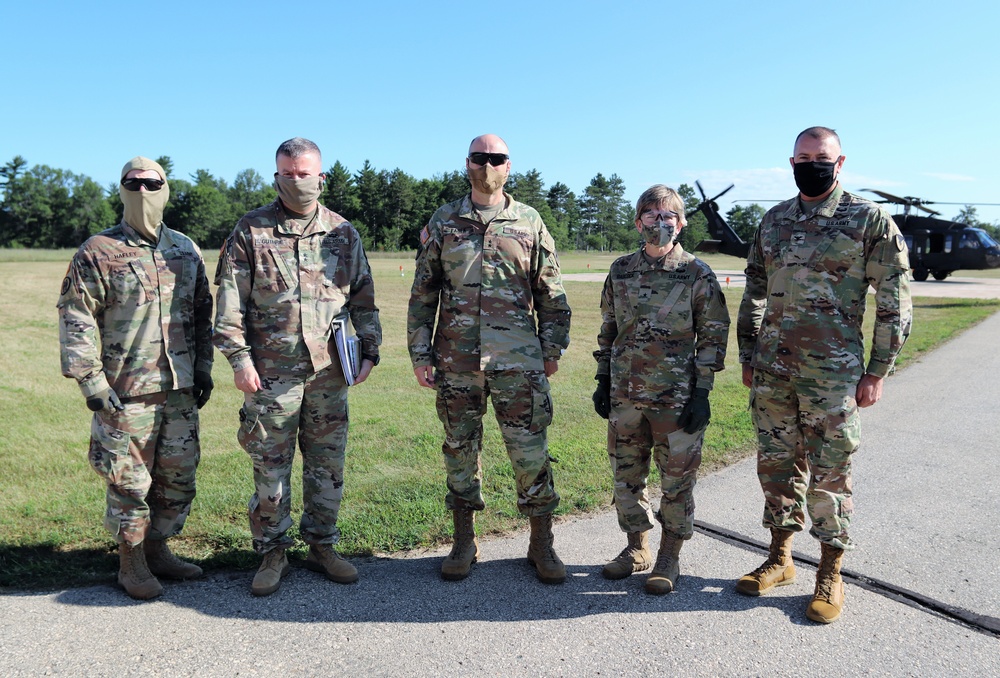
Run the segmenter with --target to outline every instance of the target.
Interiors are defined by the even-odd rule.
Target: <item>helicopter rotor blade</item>
[[[914,207],[927,213],[932,215],[939,216],[941,213],[923,206],[917,203],[918,204],[913,204]]]
[[[911,200],[906,198],[902,198],[889,193],[874,189],[863,189],[865,188],[859,190],[870,192],[880,196],[889,202],[904,205],[913,204]]]
[[[707,196],[702,186],[701,187],[700,181],[696,180],[695,182],[696,186],[702,197],[702,201],[703,201],[707,200]]]
[[[713,198],[712,197],[712,201],[715,201],[733,188],[734,188],[735,184],[730,184],[730,186],[728,187]]]

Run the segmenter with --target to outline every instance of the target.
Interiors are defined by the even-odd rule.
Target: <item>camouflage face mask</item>
[[[675,226],[666,223],[662,221],[658,221],[654,224],[650,225],[643,225],[643,235],[645,242],[656,247],[663,247],[672,242],[676,235]]]
[[[477,192],[485,194],[493,194],[505,184],[507,178],[504,172],[501,171],[488,164],[481,167],[470,167],[468,171],[470,181]]]

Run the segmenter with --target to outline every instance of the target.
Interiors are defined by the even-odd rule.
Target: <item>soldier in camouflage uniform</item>
[[[89,462],[107,484],[107,506],[104,525],[119,544],[119,584],[135,599],[158,597],[163,590],[157,578],[186,579],[202,576],[202,568],[174,557],[164,541],[181,531],[195,496],[195,473],[200,457],[198,409],[208,401],[212,389],[211,296],[200,250],[188,237],[163,225],[162,214],[170,193],[163,167],[147,158],[135,157],[123,167],[119,192],[125,207],[123,222],[88,239],[75,254],[64,279],[59,300],[62,373],[78,382],[89,409],[93,411]]]
[[[275,592],[289,567],[285,551],[293,542],[286,534],[291,524],[291,472],[297,437],[303,461],[303,510],[299,532],[310,547],[306,566],[341,584],[357,581],[357,570],[332,549],[339,539],[337,520],[343,489],[348,422],[347,386],[332,338],[332,323],[337,315],[348,311],[362,345],[363,365],[354,383],[362,383],[379,360],[381,332],[371,273],[359,234],[351,224],[319,203],[323,179],[320,150],[313,142],[296,137],[280,145],[276,154],[278,200],[244,215],[222,248],[216,279],[218,291],[215,343],[232,365],[236,387],[245,394],[237,438],[252,460],[255,486],[248,508],[254,549],[264,557],[250,587],[253,594],[263,596]]]
[[[791,536],[804,528],[804,504],[812,521],[811,534],[821,542],[822,553],[814,596],[807,609],[808,618],[826,624],[839,618],[844,603],[840,569],[843,553],[855,547],[848,533],[852,512],[851,457],[860,443],[859,407],[869,407],[880,399],[884,382],[910,330],[912,313],[908,282],[908,254],[902,235],[884,208],[844,191],[837,179],[844,162],[838,135],[831,129],[813,126],[798,135],[791,160],[799,195],[768,210],[754,238],[747,262],[747,283],[738,318],[738,337],[744,384],[751,389],[751,409],[759,439],[758,474],[765,497],[763,524],[773,533],[769,557],[760,567],[738,580],[737,591],[757,596],[794,581],[795,570],[791,557]],[[875,289],[875,319],[870,358],[865,367],[861,329],[869,285]]]
[[[510,172],[508,148],[495,134],[474,138],[466,162],[472,193],[439,209],[421,233],[408,315],[408,345],[415,374],[420,386],[437,388],[437,411],[445,430],[444,454],[448,489],[446,504],[453,514],[456,535],[453,549],[442,565],[442,578],[453,580],[465,578],[478,555],[473,512],[485,509],[481,488],[482,419],[490,396],[515,474],[519,511],[530,518],[531,534],[528,559],[544,583],[560,583],[565,580],[565,567],[553,549],[552,514],[560,501],[553,484],[546,432],[553,414],[548,377],[556,372],[561,355],[569,342],[570,311],[562,284],[553,240],[535,209],[514,200],[501,190]]]
[[[644,587],[652,595],[673,591],[679,575],[679,553],[684,541],[693,535],[694,487],[701,458],[702,441],[710,416],[709,394],[717,371],[723,370],[730,322],[725,298],[710,267],[684,250],[675,239],[686,224],[683,199],[669,187],[657,184],[643,193],[637,202],[635,225],[645,241],[641,250],[619,258],[612,265],[604,285],[601,304],[602,324],[598,337],[595,411],[608,420],[608,451],[614,478],[614,497],[620,527],[627,535],[628,546],[602,569],[605,578],[620,579],[652,566],[647,533],[654,526],[646,489],[651,453],[660,472],[662,495],[656,518],[663,526],[657,562]]]

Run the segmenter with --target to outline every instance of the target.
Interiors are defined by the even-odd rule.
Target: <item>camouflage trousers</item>
[[[179,534],[190,511],[196,492],[195,474],[200,458],[198,410],[190,388],[122,399],[124,411],[100,411],[93,414],[88,458],[91,465],[107,484],[105,526],[118,543],[137,545],[147,538],[161,540]]]
[[[345,455],[348,431],[348,400],[347,387],[339,368],[334,366],[308,376],[261,376],[262,388],[253,394],[246,394],[244,405],[240,412],[239,442],[252,460],[255,491],[247,505],[254,548],[259,553],[291,546],[293,541],[285,534],[291,526],[291,474],[297,438],[303,464],[303,511],[300,521],[300,533],[305,542],[311,544],[336,544],[339,540],[337,521],[343,490]]]
[[[536,516],[551,513],[558,506],[559,497],[554,488],[550,459],[548,452],[546,430],[552,419],[552,405],[548,380],[541,371],[437,372],[435,376],[437,391],[436,407],[445,430],[444,452],[448,491],[445,501],[449,510],[468,508],[483,510],[481,455],[483,431],[482,421],[487,409],[487,398],[491,398],[499,426],[515,475],[518,509],[524,516]]]
[[[803,504],[807,507],[812,524],[810,533],[822,542],[848,551],[854,546],[848,535],[853,509],[851,482],[851,455],[858,449],[860,438],[860,418],[855,397],[856,383],[783,378],[758,369],[754,373],[751,395],[751,411],[759,442],[757,469],[765,500],[763,526],[801,532],[805,522]]]
[[[704,429],[693,434],[686,433],[676,425],[682,409],[613,399],[608,426],[608,452],[614,479],[614,498],[620,528],[625,532],[648,531],[654,526],[647,490],[647,481],[652,457],[660,473],[661,497],[659,511],[654,515],[666,531],[684,539],[693,535],[695,505],[693,495],[700,463]]]

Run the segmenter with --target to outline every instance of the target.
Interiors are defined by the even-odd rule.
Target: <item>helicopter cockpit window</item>
[[[978,229],[971,229],[978,237],[978,239],[982,247],[989,249],[990,248],[998,248],[1000,246],[989,234],[982,230]]]
[[[975,249],[979,249],[982,245],[976,233],[971,231],[966,231],[963,235],[960,244],[960,248]]]

